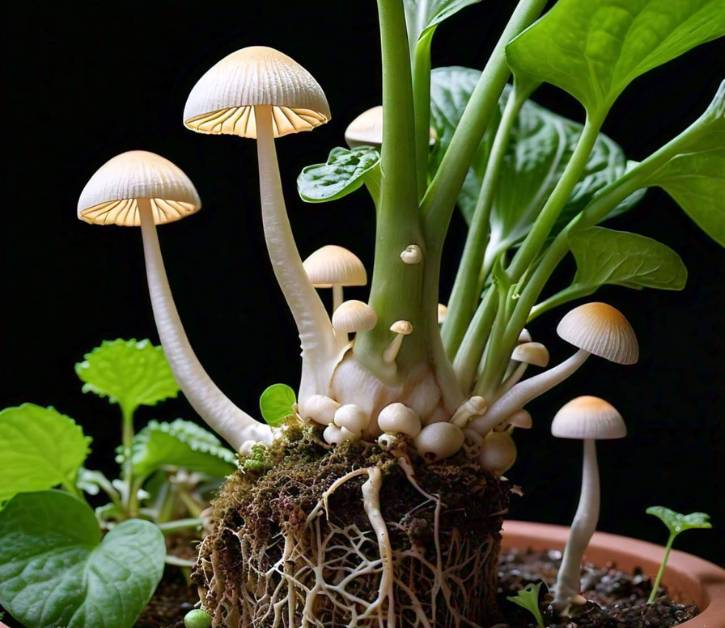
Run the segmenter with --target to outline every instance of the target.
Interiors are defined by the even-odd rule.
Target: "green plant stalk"
[[[464,336],[459,350],[454,360],[453,367],[456,375],[464,392],[471,390],[476,376],[476,369],[479,363],[484,347],[487,342],[496,313],[497,300],[495,290],[488,290],[483,297]]]
[[[413,89],[415,120],[415,138],[418,200],[422,199],[426,189],[430,135],[430,107],[431,57],[431,48],[433,36],[435,29],[430,29],[415,45],[415,51],[413,60]]]
[[[172,521],[164,522],[157,524],[160,530],[166,535],[181,531],[200,528],[203,524],[203,520],[199,518],[188,518]]]
[[[135,516],[135,505],[136,501],[134,488],[134,481],[133,466],[131,458],[131,452],[134,436],[134,415],[135,409],[121,403],[122,421],[122,447],[123,451],[122,480],[126,486],[127,492],[125,508],[126,512],[129,516]]]
[[[449,356],[453,358],[458,350],[475,311],[480,294],[479,286],[485,282],[486,276],[481,272],[490,232],[489,218],[497,188],[499,175],[512,130],[521,107],[531,93],[514,86],[505,106],[488,159],[480,191],[466,240],[462,257],[448,304],[449,312],[441,330],[444,345]]]
[[[657,574],[653,583],[651,592],[646,602],[649,606],[654,603],[660,583],[666,568],[674,541],[677,535],[672,533],[670,533],[668,540],[665,546],[665,552],[659,567]]]
[[[582,286],[572,285],[567,288],[562,290],[548,298],[544,301],[536,305],[531,310],[527,322],[529,323],[541,315],[548,311],[573,300],[587,296],[594,292],[595,288],[588,286]]]
[[[421,314],[423,271],[424,264],[404,265],[399,255],[408,245],[417,244],[425,252],[426,247],[421,230],[418,212],[414,117],[411,68],[403,6],[401,0],[378,0],[383,68],[383,143],[381,151],[381,183],[380,204],[377,214],[375,256],[369,303],[378,314],[378,324],[373,330],[358,334],[354,348],[356,358],[383,381],[395,383],[408,368],[427,360],[428,351]],[[412,323],[415,332],[405,339],[395,364],[385,364],[382,353],[394,337],[388,327],[397,320],[406,320]]]

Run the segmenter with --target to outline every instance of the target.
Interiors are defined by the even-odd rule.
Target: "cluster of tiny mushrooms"
[[[592,354],[620,364],[633,364],[638,358],[637,338],[622,313],[605,303],[587,303],[568,312],[557,326],[558,335],[577,349],[571,357],[538,375],[521,380],[528,366],[546,367],[550,358],[547,349],[523,330],[511,355],[508,375],[494,397],[468,396],[442,382],[427,368],[414,371],[409,380],[390,385],[362,366],[354,358],[350,336],[376,328],[379,316],[371,306],[359,300],[342,300],[344,287],[366,285],[368,276],[362,262],[350,251],[335,245],[324,246],[302,261],[294,240],[283,197],[274,138],[312,129],[331,120],[326,96],[311,74],[289,57],[268,47],[246,47],[227,56],[205,73],[190,92],[184,111],[184,126],[202,134],[227,134],[256,140],[264,234],[274,272],[295,321],[302,347],[302,371],[297,408],[299,420],[324,425],[323,439],[331,446],[364,438],[390,451],[400,438],[409,439],[423,460],[434,463],[462,451],[469,456],[476,456],[482,466],[500,477],[517,459],[512,430],[530,428],[533,420],[523,406],[574,373]],[[149,294],[161,343],[179,385],[198,414],[239,452],[246,453],[254,443],[270,443],[284,431],[260,423],[235,405],[213,382],[193,352],[174,304],[159,245],[156,226],[182,219],[200,210],[201,203],[195,187],[181,169],[163,157],[146,151],[129,151],[110,159],[90,178],[78,201],[78,218],[93,225],[141,226]],[[598,519],[599,487],[595,440],[624,437],[626,430],[620,415],[609,403],[595,397],[579,397],[563,407],[553,421],[552,432],[556,437],[580,439],[585,444],[581,497],[555,590],[556,605],[563,608],[579,599],[579,566]],[[348,128],[345,137],[350,145],[381,145],[382,137],[381,106],[361,114]],[[417,331],[409,320],[395,320],[390,327],[390,339],[381,359],[394,370],[401,346]],[[424,249],[416,242],[399,251],[401,268],[424,263]],[[332,289],[333,313],[330,317],[315,289]],[[446,316],[446,306],[438,305],[438,323]]]

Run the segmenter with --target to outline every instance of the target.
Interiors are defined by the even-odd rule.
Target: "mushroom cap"
[[[273,131],[275,137],[310,130],[329,121],[331,116],[327,99],[321,87],[309,72],[288,56],[272,48],[260,46],[253,46],[240,49],[226,56],[209,69],[192,88],[185,105],[183,117],[185,126],[194,131],[206,134],[227,134],[256,139],[255,105],[269,105],[273,107]]]
[[[560,337],[571,344],[590,353],[619,364],[633,364],[638,361],[639,353],[638,343],[635,332],[628,321],[620,311],[608,304],[599,302],[591,302],[577,307],[569,312],[562,318],[557,327],[557,332]]]
[[[448,308],[446,304],[439,303],[437,307],[437,321],[440,325],[444,322],[447,317],[448,312]]]
[[[201,208],[201,202],[195,187],[183,171],[170,161],[154,153],[140,150],[134,150],[122,153],[110,159],[95,172],[84,187],[78,201],[77,214],[79,219],[88,223],[102,225],[113,224],[121,226],[141,226],[137,199],[149,199],[155,224],[163,224],[178,220],[196,212]]]
[[[531,429],[533,426],[533,420],[531,415],[528,411],[524,409],[520,409],[512,415],[506,420],[506,423],[520,429]]]
[[[625,437],[627,432],[625,424],[620,414],[613,406],[603,399],[592,396],[579,396],[566,404],[556,413],[551,426],[551,432],[555,437],[585,440],[593,440],[616,439]]]
[[[335,412],[333,421],[335,425],[341,428],[346,428],[350,431],[356,434],[360,434],[364,430],[367,425],[369,417],[362,408],[354,404],[346,404],[339,407]]]
[[[378,425],[381,430],[386,433],[402,433],[412,437],[416,437],[422,428],[420,419],[414,410],[402,403],[397,402],[388,405],[382,409],[378,415]]]
[[[410,335],[413,331],[413,324],[406,320],[398,320],[393,323],[389,328],[391,332],[405,336]]]
[[[517,455],[517,449],[515,443],[508,432],[500,432],[492,431],[484,438],[479,451],[479,462],[486,469],[497,475],[501,475],[510,469],[516,461]]]
[[[423,458],[435,461],[450,457],[454,454],[463,446],[464,440],[464,434],[462,430],[451,422],[436,422],[425,426],[415,438],[415,444],[418,452]]]
[[[530,342],[532,341],[532,337],[530,333],[527,328],[523,328],[520,333],[517,342],[520,343]]]
[[[359,258],[349,250],[337,245],[326,245],[312,253],[303,263],[305,271],[314,286],[320,288],[329,288],[334,285],[349,286],[364,286],[367,282],[367,274],[364,266]]]
[[[547,348],[542,343],[534,342],[526,342],[517,345],[514,349],[511,356],[512,360],[541,367],[547,366],[549,362],[549,353]]]
[[[349,300],[343,302],[334,312],[332,318],[332,323],[334,330],[347,333],[367,331],[373,329],[377,323],[378,318],[376,313],[372,307],[361,301],[355,300]]]
[[[300,404],[299,411],[301,416],[305,419],[310,419],[320,424],[325,425],[332,423],[336,412],[340,405],[337,401],[324,395],[314,394],[307,398],[304,402]]]
[[[383,105],[377,105],[363,112],[353,119],[347,127],[344,136],[346,142],[351,148],[357,146],[381,146],[383,142]],[[434,144],[437,139],[437,135],[434,129],[430,127],[429,140],[430,145]]]

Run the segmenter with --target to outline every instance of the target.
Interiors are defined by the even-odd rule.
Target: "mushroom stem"
[[[523,407],[533,399],[539,396],[557,385],[576,371],[586,360],[591,354],[584,350],[580,349],[568,359],[536,376],[529,378],[515,385],[491,405],[486,413],[472,422],[470,426],[481,434],[485,434],[501,422]]]
[[[580,593],[580,580],[581,564],[584,553],[596,528],[599,516],[600,502],[600,485],[595,440],[589,439],[583,441],[583,460],[581,493],[577,510],[573,521],[554,589],[554,599],[553,604],[558,610],[564,611]]]
[[[384,351],[383,355],[383,359],[386,364],[392,364],[395,360],[397,356],[402,345],[403,340],[405,336],[402,334],[396,334],[395,337]]]
[[[178,314],[171,292],[161,253],[149,198],[138,200],[148,286],[156,326],[166,357],[178,383],[189,402],[202,419],[237,451],[245,440],[262,440],[268,427],[259,423],[238,407],[219,389],[206,372],[193,351]]]
[[[335,283],[332,287],[332,298],[333,296],[332,310],[333,314],[343,301],[343,286]]]
[[[528,364],[524,362],[520,362],[516,367],[511,374],[503,383],[501,388],[498,392],[499,397],[511,389],[514,385],[518,383],[525,372],[527,370]]]
[[[312,394],[324,394],[327,389],[337,348],[331,323],[323,304],[306,274],[294,238],[287,214],[280,177],[274,141],[272,107],[268,105],[255,105],[255,114],[261,207],[265,240],[275,275],[296,324],[302,349],[302,372],[299,396],[301,402]]]

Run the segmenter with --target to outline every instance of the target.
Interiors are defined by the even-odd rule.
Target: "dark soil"
[[[188,584],[179,568],[167,567],[165,574],[151,601],[137,621],[136,628],[184,628],[183,618],[194,606],[198,599],[196,588]]]
[[[619,571],[611,563],[601,568],[585,563],[582,574],[583,595],[589,600],[575,611],[568,621],[556,617],[549,605],[551,599],[543,585],[541,589],[540,608],[548,628],[667,628],[677,625],[695,617],[699,612],[696,606],[672,601],[662,589],[654,604],[647,606],[646,601],[652,588],[651,580],[639,571],[629,574]],[[548,586],[554,583],[561,558],[561,551],[539,552],[525,552],[514,550],[502,554],[499,563],[499,604],[506,620],[496,628],[537,628],[529,613],[508,601],[506,596],[512,596],[528,584],[542,581]]]

